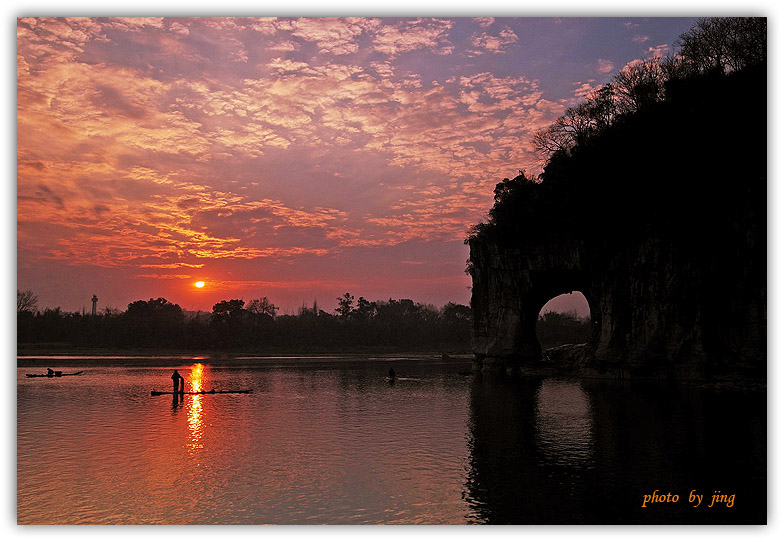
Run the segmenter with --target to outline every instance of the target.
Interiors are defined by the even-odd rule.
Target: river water
[[[217,362],[205,359],[171,358],[17,360],[17,515],[19,524],[507,524],[766,523],[766,392],[705,390],[698,387],[463,375],[469,363],[434,359],[336,358],[239,358]],[[186,391],[252,389],[250,394],[151,396],[151,389],[169,391],[174,368],[186,378]],[[83,370],[82,375],[57,378],[27,378],[25,373],[44,373],[47,364],[65,372]],[[642,503],[653,491],[670,496],[670,502]],[[384,378],[391,365],[400,377],[393,385]],[[700,506],[688,502],[692,491],[705,499]]]

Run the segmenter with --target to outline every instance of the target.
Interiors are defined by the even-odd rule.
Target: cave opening
[[[542,350],[568,344],[580,344],[589,342],[591,338],[592,324],[592,316],[589,302],[581,291],[573,291],[552,298],[543,305],[539,312],[536,324],[536,336]]]

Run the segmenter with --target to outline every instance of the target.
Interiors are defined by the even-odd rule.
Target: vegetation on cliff
[[[473,226],[468,240],[495,239],[505,242],[570,234],[589,239],[608,239],[657,233],[667,236],[698,235],[724,228],[730,236],[734,218],[764,213],[766,132],[766,19],[755,18],[703,19],[679,39],[680,52],[672,57],[649,59],[628,65],[613,81],[595,90],[584,103],[567,110],[553,125],[535,134],[534,145],[548,160],[538,180],[524,174],[497,184],[488,222]],[[749,204],[762,208],[745,208]]]

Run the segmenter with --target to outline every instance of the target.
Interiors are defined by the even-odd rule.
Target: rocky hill
[[[608,128],[571,149],[553,155],[539,180],[522,176],[499,183],[490,222],[477,226],[467,242],[470,246],[469,271],[472,277],[473,345],[477,369],[546,366],[534,329],[541,306],[559,294],[580,290],[591,308],[592,330],[590,341],[579,357],[578,370],[584,374],[697,378],[752,376],[764,378],[766,365],[766,270],[767,88],[765,63],[727,74],[714,72],[667,82],[667,100],[619,118]]]

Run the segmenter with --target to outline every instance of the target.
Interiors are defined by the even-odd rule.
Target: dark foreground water
[[[766,523],[766,392],[721,391],[663,385],[461,376],[466,364],[433,360],[239,359],[220,365],[180,358],[131,360],[19,360],[18,377],[17,513],[19,523],[296,524],[420,523],[451,524],[478,523],[549,524],[596,523]],[[187,379],[186,390],[253,388],[252,395],[171,396],[150,397],[150,389],[169,390],[174,367]],[[26,378],[24,373],[43,373],[41,363],[57,364],[57,369],[86,371],[83,375],[59,378]],[[654,490],[672,502],[642,503]],[[383,379],[391,365],[401,378],[393,385]],[[691,491],[704,497],[699,507],[688,501]],[[726,500],[709,507],[715,494]]]

